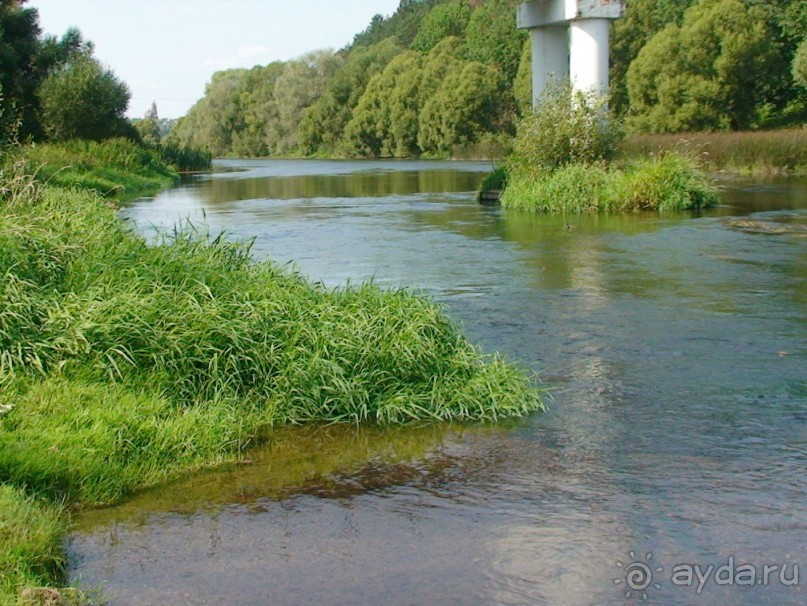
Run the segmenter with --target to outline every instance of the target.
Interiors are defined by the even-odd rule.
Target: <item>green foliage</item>
[[[312,52],[299,59],[286,63],[276,82],[273,98],[275,106],[276,118],[266,124],[266,137],[271,153],[279,155],[300,154],[302,142],[299,137],[299,129],[307,110],[324,94],[329,83],[342,63],[342,58],[329,51]]]
[[[343,151],[344,144],[343,133],[371,78],[382,71],[401,50],[397,45],[394,38],[389,38],[371,46],[358,46],[352,50],[329,82],[327,91],[307,110],[300,127],[300,133],[302,150],[307,154],[324,153],[330,154]]]
[[[509,178],[509,173],[506,167],[502,166],[498,166],[494,170],[485,177],[480,186],[480,192],[501,191],[505,189]]]
[[[40,33],[37,11],[31,8],[23,8],[21,3],[5,2],[0,3],[0,113],[5,119],[0,124],[0,141],[7,141],[13,136],[19,135],[24,139],[37,132],[37,116],[38,102],[36,94],[41,78],[37,69],[37,57]]]
[[[62,535],[68,527],[60,509],[27,496],[22,490],[0,482],[0,569],[0,604],[11,606],[16,604],[21,592],[30,587],[40,587],[54,583],[64,571],[65,560],[62,551]]]
[[[358,104],[346,131],[348,149],[353,155],[403,157],[421,154],[445,155],[455,146],[476,142],[489,125],[496,108],[495,90],[497,75],[493,67],[460,59],[457,55],[462,41],[456,38],[446,38],[425,55],[411,51],[397,56],[383,71],[372,79]]]
[[[776,49],[772,43],[772,33],[761,11],[747,6],[740,0],[701,0],[686,11],[681,27],[670,23],[644,46],[628,70],[628,87],[632,112],[629,123],[635,130],[653,132],[674,132],[698,130],[718,130],[746,128],[753,125],[760,105],[765,100],[763,84],[775,65]]]
[[[375,15],[367,29],[354,37],[352,48],[360,46],[370,46],[378,43],[392,36],[396,38],[397,43],[404,48],[409,48],[417,35],[423,21],[431,9],[445,3],[447,0],[401,0],[398,8],[394,14],[387,18],[380,15]]]
[[[421,75],[424,61],[420,54],[409,51],[395,57],[382,72],[371,79],[364,94],[361,98],[346,129],[347,147],[357,155],[377,157],[382,156],[402,157],[416,153],[418,117]]]
[[[189,147],[209,150],[215,156],[226,155],[232,147],[234,134],[243,130],[244,115],[239,104],[241,98],[243,77],[247,72],[241,69],[233,69],[215,73],[206,88],[205,96],[192,107],[182,121],[176,125],[167,138],[168,142],[178,147]]]
[[[157,120],[148,118],[136,121],[133,125],[135,130],[137,133],[140,140],[147,146],[157,146],[160,142],[160,132]]]
[[[438,5],[426,15],[412,43],[411,49],[427,53],[445,38],[452,37],[462,37],[464,34],[472,15],[472,9],[467,0],[454,0],[446,4]]]
[[[532,46],[531,42],[528,38],[524,44],[521,58],[514,85],[514,96],[519,116],[523,117],[529,113],[533,107],[532,72]]]
[[[152,246],[117,220],[114,210],[92,195],[46,187],[17,202],[0,205],[0,400],[14,405],[0,416],[0,482],[26,486],[52,497],[95,503],[115,501],[139,486],[160,481],[185,469],[232,459],[275,424],[323,421],[401,423],[416,419],[489,420],[528,413],[543,407],[524,372],[494,356],[484,356],[465,339],[439,306],[402,290],[384,291],[370,284],[332,291],[268,262],[253,263],[247,247],[186,228],[165,235],[162,241]]]
[[[519,4],[511,0],[486,0],[476,8],[468,25],[463,50],[464,56],[470,60],[493,65],[500,71],[500,92],[511,92],[513,83],[517,74],[522,55],[524,43],[528,36],[525,30],[516,29],[515,7]]]
[[[612,107],[617,116],[624,116],[630,108],[627,85],[627,74],[629,67],[641,50],[653,36],[669,24],[680,26],[685,10],[697,0],[628,0],[624,18],[613,22],[610,56],[610,76],[611,80],[610,93]]]
[[[508,164],[512,172],[549,172],[568,165],[581,165],[594,164],[612,159],[616,153],[623,132],[617,120],[609,118],[607,107],[607,99],[602,96],[573,91],[568,83],[558,83],[548,89],[536,105],[535,109],[519,122],[517,134]]]
[[[457,59],[447,64],[449,70],[434,94],[425,101],[419,114],[417,143],[420,151],[429,154],[447,154],[452,148],[468,144],[478,140],[479,136],[490,124],[496,108],[496,85],[497,75],[494,69],[490,66],[474,62],[463,62]]]
[[[21,153],[30,173],[36,172],[37,179],[52,185],[95,190],[103,195],[120,196],[161,189],[179,181],[176,172],[167,166],[159,150],[150,150],[127,139],[119,138],[99,142],[80,140],[73,140],[57,144],[43,144],[22,148]]]
[[[52,140],[63,141],[76,138],[80,139],[99,140],[132,134],[130,124],[124,116],[130,97],[128,87],[109,70],[102,67],[96,60],[86,57],[79,57],[50,74],[40,88],[42,108],[42,122],[45,131]]]
[[[794,58],[792,68],[792,73],[794,81],[803,88],[807,88],[807,37],[798,47],[797,51]]]
[[[608,208],[623,211],[647,210],[666,211],[691,210],[714,206],[718,201],[717,189],[701,171],[699,162],[694,156],[680,152],[670,152],[654,157],[642,159],[632,164],[624,171],[611,173],[616,176],[612,188]]]
[[[522,172],[512,175],[501,199],[504,208],[544,213],[573,214],[592,212],[666,211],[698,209],[716,204],[718,199],[716,189],[700,171],[694,158],[670,152],[664,155],[642,160],[623,170],[599,164],[569,164],[550,173]]]

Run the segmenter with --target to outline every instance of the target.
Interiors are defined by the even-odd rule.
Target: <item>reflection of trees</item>
[[[391,195],[405,195],[421,193],[464,192],[476,190],[484,174],[450,170],[432,170],[428,171],[398,171],[359,173],[340,175],[313,175],[243,179],[215,179],[204,182],[198,191],[201,197],[208,203],[223,203],[239,200],[264,199],[279,199],[283,200],[337,197],[353,198],[364,197],[381,197]]]

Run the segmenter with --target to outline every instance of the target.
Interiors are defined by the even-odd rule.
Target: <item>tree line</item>
[[[515,27],[516,0],[403,0],[395,13],[387,18],[377,15],[349,46],[338,51],[317,51],[291,61],[215,73],[203,97],[169,135],[178,143],[208,148],[215,156],[322,156],[373,157],[446,156],[463,147],[510,140],[517,120],[531,108],[530,47],[527,33]],[[770,128],[804,122],[807,115],[807,0],[627,0],[626,16],[613,24],[611,58],[612,110],[634,132],[673,132]]]
[[[136,133],[125,115],[130,96],[128,87],[94,57],[93,43],[85,40],[77,29],[70,29],[62,37],[44,36],[40,28],[36,9],[24,7],[26,0],[3,0],[0,4],[0,141],[58,141],[76,139],[100,140],[120,136],[136,138]]]

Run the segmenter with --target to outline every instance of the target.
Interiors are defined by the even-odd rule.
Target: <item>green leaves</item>
[[[112,71],[101,66],[96,59],[81,56],[55,71],[43,83],[40,90],[42,106],[42,121],[45,131],[52,140],[59,141],[74,139],[102,140],[131,133],[131,126],[124,116],[130,97],[129,88],[114,75]]]
[[[669,24],[643,47],[627,72],[627,81],[632,113],[627,123],[635,130],[653,132],[741,129],[752,126],[765,94],[764,84],[775,69],[777,54],[773,33],[761,12],[739,0],[701,0],[686,11],[681,25]]]

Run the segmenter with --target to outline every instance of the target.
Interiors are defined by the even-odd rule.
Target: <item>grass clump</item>
[[[247,246],[183,229],[165,235],[161,243],[151,246],[117,220],[114,210],[92,195],[48,187],[24,203],[0,203],[0,376],[0,399],[14,403],[14,409],[0,417],[0,481],[31,487],[52,498],[93,503],[116,501],[141,485],[158,482],[180,470],[233,458],[276,424],[305,422],[400,423],[418,419],[483,421],[526,414],[543,406],[525,373],[495,356],[483,356],[435,304],[402,290],[386,291],[369,284],[330,291],[268,262],[254,263]]]
[[[84,598],[41,587],[59,582],[63,564],[58,540],[66,525],[59,504],[106,504],[192,469],[234,460],[279,424],[330,422],[398,424],[416,420],[490,421],[543,409],[540,393],[525,372],[495,356],[482,355],[437,305],[403,290],[385,291],[370,284],[331,290],[268,262],[254,262],[248,245],[212,238],[190,227],[177,229],[151,245],[127,228],[97,193],[44,185],[23,170],[26,162],[3,163],[0,190],[0,542],[0,604],[33,604],[52,599],[76,604]],[[145,159],[120,158],[124,172]]]
[[[589,165],[571,164],[550,173],[519,173],[510,178],[510,182],[501,199],[502,207],[544,213],[577,214],[591,212],[620,212],[688,210],[704,208],[716,204],[718,200],[717,190],[699,170],[694,159],[677,153],[669,153],[628,164],[625,168],[596,164]]]
[[[525,117],[520,124],[512,153],[506,164],[506,187],[501,199],[502,207],[546,213],[625,212],[647,210],[661,211],[694,209],[712,205],[718,200],[716,190],[700,170],[694,155],[672,151],[626,163],[615,162],[623,134],[619,124],[608,116],[605,98],[572,91],[568,85],[550,88],[532,114]]]
[[[11,606],[22,602],[22,595],[27,588],[38,587],[49,584],[60,577],[64,569],[64,561],[61,548],[62,535],[66,529],[66,523],[60,507],[45,503],[26,495],[22,489],[6,484],[0,484],[0,606]]]
[[[19,149],[26,164],[26,173],[35,174],[38,179],[55,186],[96,191],[105,196],[120,196],[161,189],[178,183],[179,176],[175,169],[169,166],[159,153],[124,138],[101,141],[75,140],[58,143],[37,144]]]

